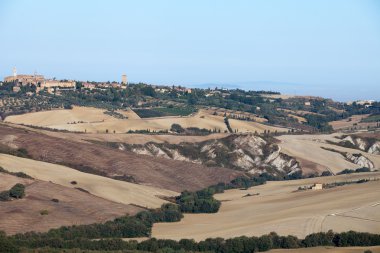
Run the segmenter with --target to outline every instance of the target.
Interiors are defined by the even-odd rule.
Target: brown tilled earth
[[[19,148],[25,148],[32,159],[61,164],[77,169],[88,170],[89,167],[97,173],[108,177],[121,176],[125,175],[130,176],[138,183],[175,191],[192,190],[197,190],[219,182],[228,182],[242,174],[239,172],[224,168],[214,168],[206,167],[196,164],[160,158],[155,158],[143,155],[137,155],[131,152],[123,151],[101,145],[75,141],[46,135],[30,129],[15,128],[4,124],[0,124],[0,143]]]
[[[373,138],[378,139],[380,140],[380,131],[376,131],[378,132],[359,132],[352,134],[359,137],[369,138]]]
[[[42,232],[47,231],[52,228],[56,228],[63,226],[83,224],[100,223],[128,214],[133,215],[142,210],[141,208],[131,205],[126,205],[113,202],[94,196],[76,189],[65,187],[48,182],[20,178],[6,174],[0,173],[1,190],[8,189],[11,187],[4,187],[18,183],[26,184],[26,195],[23,199],[1,202],[0,207],[0,230],[4,231],[8,234],[12,234],[30,231]],[[49,214],[45,215],[40,214],[41,210],[47,210]],[[53,202],[52,199],[58,199],[60,202]],[[7,185],[3,184],[4,181]]]

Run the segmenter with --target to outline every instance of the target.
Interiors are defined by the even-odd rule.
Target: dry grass
[[[108,129],[108,132],[125,133],[131,130],[144,130],[149,129],[152,131],[169,130],[172,124],[176,123],[186,128],[190,127],[194,127],[219,130],[223,132],[227,130],[223,116],[216,116],[207,111],[202,110],[188,117],[171,117],[149,118],[140,119],[132,110],[120,112],[128,117],[128,119],[118,119],[108,115],[104,114],[104,110],[95,108],[85,107],[75,107],[71,110],[57,110],[29,113],[21,115],[10,116],[6,118],[6,122],[52,128],[56,129],[83,132],[92,133],[105,133]],[[265,130],[276,131],[287,131],[285,129],[268,126],[255,122],[251,122],[230,120],[232,128],[237,129],[241,132],[262,132]],[[77,122],[74,124],[70,123]]]
[[[362,231],[377,233],[380,229],[380,205],[373,205],[380,202],[380,184],[376,182],[343,186],[319,191],[306,191],[294,192],[300,186],[310,185],[317,182],[325,183],[330,182],[353,180],[371,177],[380,177],[380,172],[338,176],[288,181],[272,182],[245,190],[230,190],[214,196],[223,202],[218,214],[186,214],[182,221],[175,223],[158,223],[153,226],[153,236],[159,238],[168,238],[173,239],[190,238],[201,240],[211,237],[219,237],[228,238],[245,235],[250,236],[259,236],[274,231],[281,235],[295,235],[301,238],[311,233],[332,229],[337,232],[349,230]],[[354,211],[360,209],[361,214],[357,218],[337,216],[348,214],[355,216]],[[242,197],[249,193],[261,193],[257,196]],[[343,219],[338,222],[335,218]],[[377,221],[370,221],[365,219],[372,219]]]
[[[303,123],[308,121],[303,117],[291,114],[288,114],[288,116],[293,118],[296,119],[299,123]]]
[[[287,112],[291,114],[294,114],[299,116],[303,116],[307,114],[318,115],[323,116],[323,114],[321,114],[313,112],[302,110],[292,110],[280,108],[279,108],[276,110]]]
[[[8,234],[12,234],[31,231],[42,232],[47,231],[52,228],[57,228],[61,226],[84,224],[99,223],[119,217],[128,214],[133,215],[143,209],[130,205],[120,204],[74,189],[68,187],[64,187],[50,182],[45,182],[37,180],[23,179],[0,173],[0,177],[1,187],[3,187],[3,183],[8,184],[21,183],[26,185],[26,195],[23,199],[6,202],[2,202],[0,206],[0,230],[4,231]],[[47,210],[49,214],[45,215],[39,214],[41,210]],[[52,199],[57,199],[59,202],[53,202]]]
[[[202,111],[207,113],[211,115],[215,115],[224,117],[224,115],[225,115],[231,118],[232,117],[237,116],[250,118],[252,120],[256,122],[262,123],[263,122],[267,122],[268,120],[264,118],[260,117],[259,117],[255,114],[247,112],[235,110],[226,109],[222,108],[215,107],[211,107],[211,108],[202,109]]]
[[[48,181],[67,187],[73,188],[78,187],[87,191],[94,195],[114,202],[126,204],[133,204],[145,207],[156,208],[167,202],[157,196],[165,196],[165,197],[177,195],[178,193],[172,191],[130,183],[81,172],[64,166],[58,165],[2,154],[0,154],[0,166],[11,172],[23,172],[39,180]],[[76,182],[76,184],[71,184],[72,180]]]

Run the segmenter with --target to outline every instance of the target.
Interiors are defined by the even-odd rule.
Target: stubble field
[[[264,185],[253,187],[247,190],[229,190],[224,193],[215,195],[216,198],[222,201],[222,205],[218,213],[212,214],[186,214],[183,220],[177,223],[158,223],[153,226],[153,237],[171,239],[191,238],[197,241],[212,237],[219,237],[228,238],[245,235],[250,236],[259,236],[274,231],[281,235],[294,235],[302,238],[311,233],[332,229],[337,232],[351,230],[376,233],[380,232],[380,186],[379,181],[370,182],[363,184],[355,184],[316,191],[311,190],[295,192],[299,186],[311,185],[318,182],[325,183],[330,183],[338,181],[344,181],[357,180],[363,178],[380,178],[380,172],[307,179],[290,181],[270,182]],[[256,194],[260,195],[243,197],[249,194]]]

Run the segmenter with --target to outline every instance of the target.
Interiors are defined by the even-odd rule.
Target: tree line
[[[24,248],[33,249],[47,247],[54,249],[70,249],[93,250],[103,251],[118,250],[126,250],[136,252],[203,252],[226,253],[243,253],[262,252],[274,249],[290,249],[323,246],[348,247],[355,246],[373,246],[380,245],[380,234],[374,234],[352,231],[339,233],[335,233],[331,231],[311,234],[302,239],[290,235],[286,236],[281,236],[272,231],[270,234],[257,237],[252,237],[242,236],[229,239],[217,238],[209,238],[199,242],[189,239],[182,239],[178,241],[165,239],[158,239],[152,238],[141,242],[133,241],[124,241],[119,238],[93,240],[79,237],[68,240],[58,237],[46,238],[48,239],[35,238],[24,240],[13,237],[6,237],[4,233],[0,233],[0,252],[5,252],[9,253],[18,252]]]

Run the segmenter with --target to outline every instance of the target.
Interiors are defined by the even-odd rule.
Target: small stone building
[[[311,189],[314,190],[322,190],[323,188],[323,184],[321,183],[315,183],[312,187]]]

